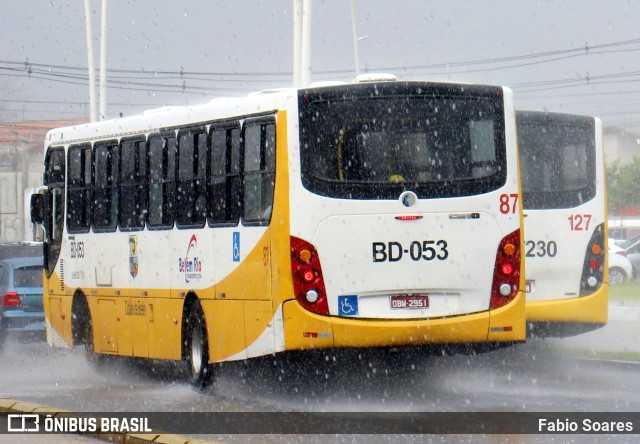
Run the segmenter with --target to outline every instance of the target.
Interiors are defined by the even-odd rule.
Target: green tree
[[[640,157],[635,157],[633,162],[628,164],[622,165],[617,161],[607,165],[607,188],[609,213],[615,216],[623,207],[636,207],[640,208]]]

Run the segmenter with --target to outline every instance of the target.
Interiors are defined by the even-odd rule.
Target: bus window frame
[[[147,224],[148,208],[148,195],[149,173],[148,161],[149,159],[149,148],[147,139],[144,135],[121,138],[119,145],[119,160],[120,164],[119,169],[119,183],[120,195],[118,211],[118,229],[123,232],[127,232],[140,231],[144,230]],[[134,150],[134,180],[130,183],[124,180],[123,173],[123,145],[127,143],[139,143],[144,144],[143,152],[144,162],[144,171],[141,171],[140,165],[141,161],[139,152],[140,144]],[[125,196],[135,196],[136,202],[140,204],[140,218],[142,223],[138,225],[123,226],[122,221]],[[123,192],[123,189],[128,187],[136,190],[131,193]]]
[[[175,224],[178,229],[194,229],[203,228],[207,222],[208,207],[207,188],[207,160],[210,155],[209,153],[211,144],[209,132],[205,126],[191,126],[179,128],[176,135],[175,166],[176,177],[175,182],[175,209],[174,214]],[[203,206],[204,210],[202,220],[195,220],[197,215],[192,214],[190,220],[181,220],[181,205],[184,205],[183,199],[187,199],[187,195],[181,198],[180,188],[183,183],[188,183],[193,184],[193,190],[198,189],[198,196],[194,197],[192,192],[190,197],[191,205],[193,212],[197,209],[199,200],[204,200]],[[181,172],[181,138],[188,134],[191,135],[192,139],[193,154],[194,162],[191,163],[191,177],[184,179],[180,178]],[[199,152],[203,148],[197,143],[203,135],[205,138],[204,153]],[[200,188],[203,187],[204,191]]]
[[[267,116],[258,118],[246,119],[243,121],[241,134],[241,192],[242,206],[241,215],[242,225],[247,227],[258,226],[268,226],[271,220],[274,198],[276,167],[275,169],[277,152],[276,121],[275,116]],[[253,178],[257,176],[261,186],[261,192],[258,203],[261,211],[261,215],[253,220],[246,217],[247,205],[246,189],[247,185],[247,177]],[[246,130],[253,127],[259,127],[259,133],[260,137],[259,144],[259,153],[258,170],[247,170],[247,148]],[[273,176],[270,186],[270,201],[269,208],[263,209],[262,194],[262,186],[265,182],[265,176]],[[267,126],[273,127],[273,137],[272,158],[266,159],[267,149]],[[266,211],[268,211],[267,217],[265,217]]]
[[[160,230],[169,230],[173,228],[175,224],[175,216],[176,210],[175,206],[176,198],[175,200],[176,174],[176,165],[177,137],[175,131],[161,131],[150,134],[147,138],[147,167],[149,172],[147,184],[147,207],[146,228],[151,231]],[[165,138],[169,139],[173,138],[173,175],[163,172],[161,181],[156,182],[152,182],[151,153],[153,139],[163,139]],[[169,184],[173,185],[172,194],[169,204],[171,209],[171,223],[166,223],[152,224],[151,194],[152,190],[152,185],[157,183],[162,184]],[[169,166],[169,158],[167,153],[166,166],[163,152],[163,169]],[[164,208],[165,203],[164,196],[164,188],[163,191],[163,198],[162,203]]]
[[[209,148],[207,158],[206,182],[208,207],[207,212],[207,220],[210,227],[238,226],[243,212],[242,189],[242,127],[239,120],[229,120],[212,123],[208,132],[208,140]],[[225,150],[224,175],[215,175],[211,174],[214,150],[213,132],[223,131],[225,135]],[[213,219],[212,215],[214,198],[212,187],[214,178],[224,178],[225,206],[225,220]],[[233,195],[237,196],[236,204],[229,210]],[[237,134],[234,140],[234,130]]]
[[[93,146],[89,143],[81,143],[77,144],[69,145],[67,149],[67,184],[66,197],[67,213],[66,217],[67,231],[72,234],[87,233],[90,231],[93,223],[93,194],[94,190],[93,177]],[[72,160],[72,153],[76,150],[88,151],[89,157],[87,166],[85,162],[81,167],[81,174],[85,179],[87,173],[86,168],[88,165],[89,171],[88,182],[81,185],[74,184],[70,175]],[[88,195],[83,198],[83,205],[87,205],[88,198],[87,220],[85,226],[74,226],[71,222],[79,220],[73,216],[70,212],[76,208],[71,206],[71,194],[84,189]]]
[[[92,213],[92,229],[95,233],[114,232],[118,229],[119,211],[120,189],[119,183],[120,175],[119,171],[120,163],[119,157],[120,153],[120,148],[119,141],[115,139],[107,139],[94,142],[93,147],[93,166],[92,199],[94,207]],[[109,147],[113,149],[109,151],[111,156],[115,153],[117,159],[113,162],[112,158],[108,161],[111,168],[111,174],[106,176],[107,180],[105,186],[98,186],[98,150],[103,147]],[[96,226],[96,208],[98,208],[98,204],[96,200],[100,197],[97,192],[101,189],[104,190],[110,204],[110,212],[113,213],[115,204],[115,214],[111,214],[110,225],[106,226]],[[113,173],[114,164],[117,171]],[[114,204],[114,190],[116,195]]]

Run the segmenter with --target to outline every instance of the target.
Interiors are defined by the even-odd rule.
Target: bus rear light
[[[521,259],[520,256],[520,230],[518,229],[503,238],[497,250],[495,263],[493,280],[491,292],[490,309],[498,308],[507,304],[513,300],[517,294],[519,288]]]
[[[314,303],[318,301],[319,295],[317,291],[312,289],[310,290],[308,290],[305,295],[306,299],[308,302],[313,304]]]
[[[2,302],[2,306],[5,307],[13,307],[13,308],[21,306],[21,302],[19,294],[16,292],[7,292],[3,295]]]
[[[602,247],[604,244],[604,224],[599,224],[595,229],[587,246],[584,258],[584,262],[580,285],[580,294],[581,296],[590,294],[599,289],[603,280],[606,249]]]
[[[314,281],[316,277],[316,275],[314,271],[310,269],[305,269],[307,270],[302,270],[302,277],[305,282],[310,283]]]
[[[308,242],[292,236],[290,237],[291,257],[291,262],[294,294],[297,301],[306,309],[317,314],[328,315],[329,313],[328,304],[322,271],[318,254],[315,248]]]
[[[513,256],[513,254],[517,251],[516,246],[511,243],[507,243],[504,247],[503,250],[504,253],[509,256]]]
[[[307,249],[304,249],[299,252],[298,257],[299,260],[304,263],[309,263],[312,257],[312,255],[311,251]]]

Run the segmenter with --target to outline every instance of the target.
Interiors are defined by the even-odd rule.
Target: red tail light
[[[15,292],[8,292],[3,295],[2,302],[2,306],[5,307],[19,307],[21,306],[21,302],[19,294]]]
[[[329,313],[327,298],[320,262],[316,249],[309,243],[301,239],[294,237],[290,237],[291,253],[291,262],[294,291],[296,299],[304,308],[317,314],[328,315]]]
[[[518,229],[503,238],[500,244],[496,255],[490,305],[491,310],[505,305],[513,300],[517,294],[520,278],[520,230]]]
[[[591,294],[600,288],[603,280],[605,255],[606,251],[604,240],[604,224],[599,224],[595,229],[592,235],[586,250],[585,255],[580,285],[580,296]]]

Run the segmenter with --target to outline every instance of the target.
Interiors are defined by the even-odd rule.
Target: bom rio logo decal
[[[188,283],[192,280],[197,280],[202,278],[202,262],[197,255],[197,238],[195,234],[193,234],[189,242],[185,256],[178,259],[179,263],[178,272],[184,274],[185,282]]]

